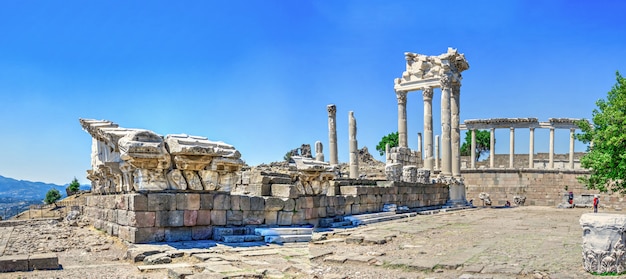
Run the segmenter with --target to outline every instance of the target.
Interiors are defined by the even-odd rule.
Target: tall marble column
[[[471,131],[471,154],[470,152],[471,160],[471,167],[472,169],[476,168],[476,131],[477,130],[473,129]]]
[[[529,153],[529,168],[534,168],[534,132],[535,128],[533,127],[530,128]]]
[[[490,131],[490,168],[494,168],[495,150],[495,128],[491,128]]]
[[[336,121],[336,105],[332,104],[327,105],[328,117],[329,141],[329,145],[330,165],[338,165],[338,155],[337,144]]]
[[[554,169],[554,134],[555,130],[554,128],[550,128],[550,133],[549,152],[549,164],[548,168],[550,169]]]
[[[357,138],[357,127],[356,120],[354,117],[353,111],[349,111],[349,152],[350,150],[349,158],[350,168],[350,173],[349,177],[355,179],[359,178],[358,159],[358,146],[356,136]]]
[[[514,148],[514,130],[515,130],[512,126],[510,129],[510,145],[509,164],[509,168],[514,168],[514,153],[515,155]]]
[[[406,109],[407,95],[407,91],[397,91],[396,94],[398,105],[398,147],[408,147],[407,130],[407,114]]]
[[[433,162],[434,161],[433,154],[433,129],[432,106],[433,88],[424,88],[423,93],[424,115],[424,148],[425,152],[424,161],[424,168],[430,170],[432,174],[434,169]]]
[[[570,136],[569,155],[569,167],[570,169],[574,169],[574,151],[575,137],[574,139],[575,128],[570,128]]]
[[[451,156],[451,113],[450,100],[452,88],[451,87],[451,77],[444,75],[441,81],[442,86],[441,91],[442,91],[441,98],[441,127],[442,132],[441,141],[441,175],[446,176],[452,176],[451,167],[452,169],[451,161],[452,157]]]
[[[434,168],[438,170],[440,169],[440,137],[438,134],[435,138],[435,154],[434,156],[435,166]]]
[[[422,152],[422,133],[417,133],[417,152]]]
[[[451,165],[452,175],[455,177],[461,177],[461,173],[460,140],[460,84],[457,84],[452,87],[451,102],[450,100],[451,108]]]

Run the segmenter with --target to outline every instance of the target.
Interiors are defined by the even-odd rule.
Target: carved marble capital
[[[442,89],[443,88],[449,89],[452,88],[453,79],[451,75],[447,74],[443,74],[445,75],[442,75],[440,81]]]
[[[407,100],[407,92],[405,91],[396,91],[396,95],[398,102],[398,104],[406,104]]]
[[[332,115],[336,115],[336,106],[333,104],[329,104],[331,105],[327,105],[327,108],[328,114],[332,116]]]
[[[424,102],[425,101],[431,101],[433,96],[433,91],[434,91],[432,87],[426,87],[428,88],[424,88],[422,93]]]

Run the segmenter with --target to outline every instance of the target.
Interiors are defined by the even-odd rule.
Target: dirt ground
[[[284,278],[531,278],[593,278],[582,269],[582,230],[579,224],[579,216],[590,209],[560,209],[545,207],[519,207],[515,208],[479,208],[432,215],[424,215],[352,228],[316,232],[312,242],[286,245],[259,245],[248,248],[216,244],[208,248],[194,247],[194,242],[158,244],[187,252],[183,257],[174,259],[173,263],[185,266],[195,275],[186,278]],[[13,226],[0,227],[0,251],[5,255],[56,252],[63,269],[50,271],[17,272],[0,274],[0,278],[168,278],[168,269],[140,272],[138,267],[144,263],[134,263],[125,258],[129,245],[79,222],[75,224],[49,220],[29,222]],[[192,255],[190,251],[200,251],[206,255],[214,253],[216,257]]]

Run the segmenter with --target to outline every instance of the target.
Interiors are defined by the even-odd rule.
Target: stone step
[[[362,220],[375,218],[389,216],[393,216],[397,214],[394,212],[378,212],[376,213],[361,214],[357,215],[346,216],[342,219],[346,220],[353,221],[352,222],[356,220]]]
[[[320,218],[319,221],[319,226],[323,228],[326,228],[331,227],[332,222],[333,223],[342,221],[343,218],[341,217],[331,217],[327,218]]]
[[[221,237],[221,241],[227,243],[232,243],[251,242],[257,242],[262,241],[264,240],[263,236],[255,235],[225,235]]]
[[[265,236],[286,235],[311,235],[313,231],[313,228],[297,227],[290,227],[288,228],[259,228],[255,229],[255,234],[261,236]]]
[[[440,209],[429,210],[419,211],[418,214],[423,215],[429,215],[439,213],[450,212],[460,210],[469,209],[474,208],[471,206],[459,206],[459,207],[439,208]]]
[[[312,237],[312,235],[272,235],[268,236],[265,236],[265,242],[268,243],[279,243],[277,244],[284,243],[303,242],[307,242],[311,241]]]
[[[338,228],[343,227],[352,226],[352,221],[347,220],[345,221],[335,222],[330,224],[330,227],[333,228]]]
[[[387,216],[373,218],[353,221],[353,224],[356,226],[360,225],[364,225],[381,222],[385,221],[389,221],[399,219],[415,216],[418,215],[415,213],[401,213],[403,214],[398,214]]]

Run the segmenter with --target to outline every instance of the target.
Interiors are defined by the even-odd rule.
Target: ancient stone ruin
[[[626,215],[601,213],[586,213],[581,216],[580,223],[583,229],[583,243],[582,247],[583,265],[584,269],[589,272],[604,273],[621,273],[626,271],[626,240],[625,236],[626,224]]]

